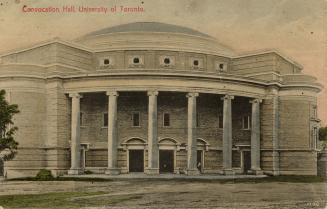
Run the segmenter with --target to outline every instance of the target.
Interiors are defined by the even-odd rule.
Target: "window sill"
[[[144,68],[144,64],[131,64],[127,67],[132,68]]]
[[[169,64],[161,64],[160,67],[163,68],[170,68],[170,69],[175,67],[175,65]]]

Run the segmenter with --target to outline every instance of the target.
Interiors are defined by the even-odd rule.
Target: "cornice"
[[[63,40],[57,37],[44,41],[40,42],[24,47],[7,51],[2,54],[0,54],[0,57],[8,56],[9,55],[21,53],[27,51],[38,48],[48,45],[56,43],[58,43],[85,51],[92,52],[92,49],[89,48],[83,45],[81,45],[77,43],[72,42]]]
[[[263,49],[261,50],[255,51],[243,53],[236,56],[231,57],[232,59],[243,58],[253,56],[265,55],[266,54],[273,53],[277,55],[286,61],[294,65],[302,70],[303,68],[303,66],[295,61],[290,57],[286,55],[278,49]]]
[[[112,73],[114,72],[106,73],[99,73],[79,75],[63,76],[65,77],[61,77],[66,80],[69,79],[82,79],[89,78],[104,77],[108,76],[109,77],[114,77],[143,76],[141,77],[148,76],[153,76],[161,78],[170,77],[182,78],[193,79],[200,80],[198,79],[203,79],[202,81],[206,79],[213,80],[233,82],[245,83],[249,85],[254,85],[264,87],[268,87],[275,86],[281,90],[284,89],[292,89],[292,88],[296,89],[303,88],[312,90],[312,89],[316,92],[322,91],[322,85],[314,83],[315,84],[302,84],[304,85],[299,84],[293,85],[295,84],[283,84],[277,81],[269,82],[257,79],[243,77],[241,76],[235,76],[235,74],[220,74],[220,75],[201,72],[202,73],[190,73],[189,71],[173,72],[168,73],[168,72],[163,73],[152,70],[133,72],[126,70],[128,72],[120,72]]]
[[[11,73],[4,75],[0,75],[0,78],[12,77],[31,78],[45,79],[58,78],[66,80],[71,79],[81,79],[101,77],[115,77],[142,76],[149,77],[151,76],[164,78],[165,77],[187,78],[190,79],[209,79],[222,80],[226,81],[235,82],[246,83],[252,85],[257,85],[265,87],[270,86],[276,86],[280,88],[286,89],[293,88],[308,88],[313,89],[317,92],[321,91],[324,87],[318,83],[285,83],[278,81],[267,81],[259,79],[251,78],[247,76],[241,76],[236,74],[222,73],[210,73],[201,71],[197,72],[192,72],[183,70],[164,72],[158,69],[152,69],[142,70],[138,69],[137,71],[128,69],[111,70],[110,72],[92,73],[86,73],[91,71],[89,71],[65,65],[60,64],[40,65],[29,64],[19,63],[21,64],[14,63],[9,64],[0,65],[1,66],[20,66],[35,67],[47,69],[53,67],[60,67],[69,69],[77,71],[75,73],[71,73],[71,75],[63,75],[63,73],[49,72],[45,72],[44,75],[38,75],[24,74],[20,72],[20,74]]]

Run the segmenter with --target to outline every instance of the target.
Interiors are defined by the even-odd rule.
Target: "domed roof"
[[[181,51],[214,54],[224,56],[231,56],[235,54],[233,50],[223,44],[219,43],[217,39],[205,34],[190,28],[165,23],[155,22],[134,22],[132,23],[124,24],[106,28],[92,32],[76,39],[75,42],[97,51],[130,50],[164,50]]]
[[[132,23],[124,24],[106,28],[87,34],[87,36],[91,35],[101,35],[114,33],[133,32],[159,32],[174,33],[178,33],[190,35],[206,37],[211,37],[208,35],[200,32],[186,27],[169,24],[157,22],[136,22]]]

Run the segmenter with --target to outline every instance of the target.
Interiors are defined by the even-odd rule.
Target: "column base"
[[[192,176],[200,175],[200,171],[197,169],[187,169],[187,175]]]
[[[69,170],[68,171],[68,175],[78,175],[83,174],[83,171],[80,169],[71,169]]]
[[[249,174],[256,175],[263,175],[263,171],[260,169],[251,169],[249,172]]]
[[[235,171],[232,169],[224,169],[223,171],[223,175],[235,175]]]
[[[159,175],[159,168],[146,168],[145,173],[148,175]]]
[[[118,168],[108,168],[105,170],[105,174],[108,175],[119,175],[120,173],[120,169]]]
[[[280,174],[280,172],[275,170],[272,172],[273,177],[274,176],[279,176]]]

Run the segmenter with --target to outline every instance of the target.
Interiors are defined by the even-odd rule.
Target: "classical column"
[[[223,171],[225,175],[233,175],[234,173],[232,169],[232,100],[235,97],[230,95],[226,95],[222,98],[223,102]]]
[[[73,175],[77,175],[81,173],[80,162],[80,155],[81,151],[80,142],[80,100],[82,97],[80,94],[76,93],[73,93],[68,95],[72,98],[71,117],[71,167],[69,171],[68,170],[68,174]]]
[[[157,101],[158,91],[149,91],[148,94],[148,166],[146,170],[147,175],[148,174],[159,174],[159,149],[158,145],[157,126]]]
[[[262,174],[262,172],[260,166],[260,103],[263,101],[259,99],[254,99],[249,102],[252,104],[251,129],[251,172],[255,174]]]
[[[196,98],[200,95],[197,93],[189,93],[187,94],[188,102],[188,124],[187,128],[188,132],[188,140],[187,149],[188,147],[187,154],[187,174],[190,175],[197,175],[199,174],[199,170],[197,168],[197,150],[196,129]]]
[[[117,165],[117,153],[118,153],[117,149],[118,145],[117,128],[117,104],[118,92],[114,91],[109,91],[105,93],[108,97],[108,166],[105,172],[105,174],[113,175],[117,175],[121,172],[120,171]]]

